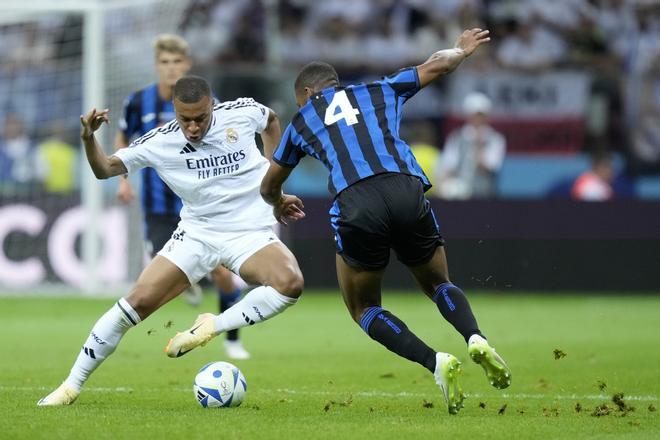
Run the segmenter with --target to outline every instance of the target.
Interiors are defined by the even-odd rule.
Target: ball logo
[[[239,138],[238,133],[234,128],[230,128],[226,129],[226,141],[232,144],[237,142]]]

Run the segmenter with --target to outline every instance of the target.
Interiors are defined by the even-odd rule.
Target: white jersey
[[[147,133],[133,142],[129,147],[118,150],[115,154],[124,163],[129,173],[145,167],[152,167],[166,184],[182,199],[183,205],[180,215],[184,223],[201,225],[205,230],[230,231],[240,231],[272,226],[276,221],[272,213],[272,207],[264,202],[259,192],[260,184],[270,164],[257,148],[254,137],[265,129],[269,115],[269,109],[250,98],[239,98],[238,100],[224,102],[214,106],[211,125],[206,135],[197,143],[189,142],[183,134],[176,119]]]

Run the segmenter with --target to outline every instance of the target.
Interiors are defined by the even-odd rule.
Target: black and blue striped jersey
[[[120,122],[120,129],[128,141],[137,138],[175,118],[173,103],[162,99],[158,92],[158,84],[153,84],[131,95],[125,100],[123,118]],[[153,214],[178,216],[182,207],[181,199],[163,182],[153,168],[144,168],[141,173],[142,180],[141,191],[141,201],[144,214]]]
[[[284,132],[280,143],[273,155],[273,160],[281,166],[295,167],[304,155],[309,155],[321,161],[330,172],[328,188],[333,197],[346,188],[368,177],[385,173],[400,173],[419,177],[427,191],[431,186],[407,143],[400,138],[399,131],[403,104],[421,89],[417,69],[413,67],[404,69],[392,75],[371,83],[326,88],[312,97],[294,116]]]

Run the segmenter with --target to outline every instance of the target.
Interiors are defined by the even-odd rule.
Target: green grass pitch
[[[496,292],[473,293],[470,300],[483,330],[513,369],[513,385],[503,392],[490,387],[480,369],[467,358],[464,341],[441,317],[432,303],[416,292],[385,292],[383,306],[393,311],[433,348],[456,354],[464,363],[463,387],[468,395],[464,409],[456,416],[448,415],[440,392],[427,370],[395,356],[368,338],[350,319],[337,292],[307,292],[296,307],[268,322],[241,331],[253,359],[235,362],[247,377],[248,392],[242,406],[232,409],[202,409],[191,392],[195,372],[208,361],[224,360],[220,338],[180,359],[168,359],[162,350],[173,331],[188,327],[198,312],[178,298],[127,334],[117,351],[92,377],[76,403],[72,407],[38,408],[34,403],[63,380],[94,321],[112,304],[112,300],[60,298],[0,298],[0,439],[30,438],[65,439],[185,439],[324,439],[406,438],[417,439],[582,439],[593,438],[633,439],[660,438],[660,354],[660,296],[509,295]],[[215,298],[208,294],[200,311],[216,310]],[[611,399],[615,393],[624,393],[622,409]]]

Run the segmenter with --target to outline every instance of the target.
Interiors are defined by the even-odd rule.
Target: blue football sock
[[[362,328],[370,337],[384,346],[389,350],[405,358],[418,363],[426,368],[433,374],[436,362],[436,352],[428,346],[413,333],[408,328],[404,323],[390,312],[385,310],[380,307],[375,306],[368,308],[364,311],[359,324]]]
[[[444,283],[437,287],[433,299],[443,317],[463,336],[466,341],[474,334],[478,334],[483,336],[479,328],[468,301],[462,290],[451,283]]]

